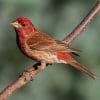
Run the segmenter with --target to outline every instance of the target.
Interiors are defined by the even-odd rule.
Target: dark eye
[[[27,25],[23,24],[21,25],[24,27]]]

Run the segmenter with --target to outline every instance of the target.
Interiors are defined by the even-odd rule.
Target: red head
[[[29,19],[21,17],[19,18],[18,18],[10,24],[12,24],[12,25],[18,33],[20,35],[25,35],[23,36],[28,35],[29,35],[34,32],[38,30],[34,27],[34,26]]]

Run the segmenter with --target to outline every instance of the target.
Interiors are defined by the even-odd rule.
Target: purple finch
[[[57,41],[55,40],[51,37],[44,33],[40,31],[33,25],[29,19],[21,17],[22,18],[18,18],[13,22],[11,23],[15,30],[16,31],[17,39],[18,46],[23,53],[27,56],[36,61],[41,63],[41,65],[44,69],[46,66],[46,64],[61,63],[69,64],[80,71],[88,75],[94,79],[96,78],[95,74],[94,74],[85,67],[76,61],[70,54],[71,53],[77,54],[77,50],[70,48],[65,44],[60,41]]]

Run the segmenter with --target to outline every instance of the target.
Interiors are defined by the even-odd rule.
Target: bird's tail
[[[91,77],[91,78],[96,79],[96,75],[93,73],[88,69],[76,61],[72,61],[74,62],[69,62],[70,66],[71,65],[78,70],[79,70],[84,73]]]

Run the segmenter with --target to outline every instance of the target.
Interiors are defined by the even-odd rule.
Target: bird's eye
[[[24,24],[20,24],[24,27],[27,25]]]

